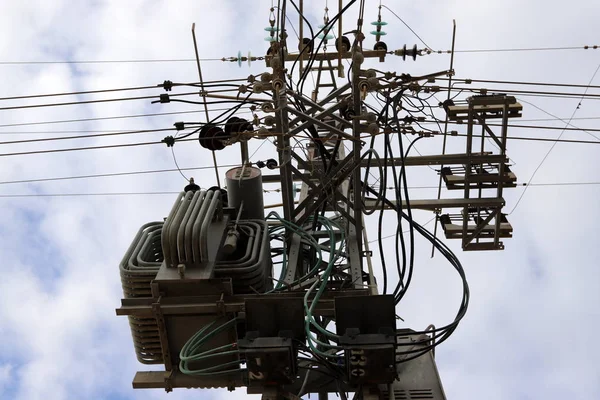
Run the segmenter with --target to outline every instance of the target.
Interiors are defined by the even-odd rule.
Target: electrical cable
[[[493,80],[464,78],[457,78],[453,77],[452,80],[454,81],[458,81],[462,83],[471,84],[472,82],[485,83],[509,84],[513,85],[536,86],[564,87],[584,88],[596,89],[600,89],[600,85],[591,85],[587,86],[583,84],[561,83],[538,82],[520,81],[497,80]],[[436,80],[447,81],[449,78],[437,77]]]
[[[599,45],[584,45],[582,46],[556,47],[543,47],[521,48],[515,48],[493,49],[479,49],[457,50],[453,51],[456,53],[479,53],[502,52],[518,52],[541,51],[548,51],[571,50],[579,50],[598,49]],[[441,54],[450,54],[452,50],[447,50],[443,51],[439,50],[434,53]]]
[[[84,122],[99,121],[122,119],[137,118],[155,117],[160,116],[172,115],[195,114],[202,112],[195,110],[193,111],[187,111],[169,112],[159,113],[139,114],[120,116],[89,118],[51,121],[31,122],[22,123],[0,124],[0,128],[20,126],[45,125],[51,124],[72,123]],[[208,111],[214,112],[226,110],[227,109],[221,108],[219,109],[212,109]],[[0,131],[0,134],[6,133]]]
[[[0,61],[0,65],[34,65],[57,64],[109,64],[122,63],[126,64],[131,63],[153,63],[176,62],[196,62],[196,58],[187,58],[181,59],[173,58],[171,59],[149,59],[127,60],[72,60],[50,61]],[[204,58],[200,61],[225,61],[224,58]]]
[[[175,128],[164,128],[162,129],[134,130],[130,131],[119,131],[107,133],[102,133],[87,135],[68,136],[58,137],[43,138],[31,139],[24,139],[9,141],[0,142],[0,145],[10,145],[17,144],[32,143],[54,141],[62,140],[85,139],[101,137],[107,137],[125,135],[146,133],[150,133],[170,131],[175,131]]]
[[[70,193],[51,193],[15,194],[0,194],[0,198],[53,197],[71,197],[94,196],[123,196],[146,195],[171,195],[180,193],[180,191],[159,191],[157,192],[122,192]],[[534,183],[528,184],[526,182],[517,184],[517,187],[523,187],[527,186],[536,187],[587,186],[600,186],[600,182],[566,182],[544,183]],[[428,186],[426,187],[409,187],[409,189],[437,189],[437,186]],[[396,232],[394,234],[386,236],[382,236],[381,240],[396,236]],[[424,223],[423,227],[430,223],[433,219]],[[368,242],[373,243],[378,241],[381,239],[376,239]],[[176,168],[168,171],[177,172]],[[224,165],[220,165],[219,168],[224,168]],[[209,169],[214,168],[211,165]],[[408,233],[408,231],[403,231],[404,233]],[[186,170],[186,168],[182,168],[182,170]]]
[[[94,94],[115,92],[126,91],[130,91],[152,89],[163,88],[165,87],[165,83],[162,84],[146,86],[131,87],[110,89],[104,89],[85,91],[72,92],[68,92],[45,94],[25,95],[6,97],[1,97],[0,101],[12,100],[27,99],[37,98],[54,97],[76,95],[81,95]],[[193,86],[197,84],[193,83],[176,83],[170,82],[168,85],[172,87],[183,86]]]
[[[389,11],[395,16],[413,33],[421,42],[426,48],[433,52],[435,52],[435,50],[423,41],[423,40],[409,25],[392,10],[387,6],[385,5],[381,5],[381,7],[385,8]]]
[[[99,103],[126,101],[139,100],[156,99],[158,96],[135,96],[137,97],[120,98],[106,99],[88,100],[74,101],[72,102],[54,103],[24,105],[16,106],[0,107],[0,111],[23,109],[40,108],[44,107],[65,106]],[[198,92],[186,92],[188,93],[170,94],[169,93],[169,97],[182,96],[198,95]],[[170,99],[170,101],[174,101],[177,99]]]
[[[555,141],[544,156],[539,164],[534,171],[530,179],[528,180],[528,184],[532,182],[535,176],[555,147],[559,142]],[[571,118],[573,118],[579,109],[585,95],[588,91],[587,87],[577,107],[574,109],[572,114],[566,125],[567,127],[571,122]],[[508,214],[509,215],[513,213],[516,209],[520,203],[528,189],[528,186],[526,186],[524,191],[522,192],[513,208]],[[588,84],[591,85],[597,74],[600,69],[600,64],[598,64]],[[564,133],[567,128],[565,127],[556,140],[560,140]]]

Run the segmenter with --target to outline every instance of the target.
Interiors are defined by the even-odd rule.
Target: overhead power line
[[[160,129],[138,130],[109,132],[103,131],[100,131],[105,133],[100,133],[87,135],[65,136],[57,137],[15,140],[11,141],[0,142],[0,145],[6,145],[19,144],[40,142],[53,141],[64,140],[83,139],[114,136],[135,134],[148,133],[162,132],[169,131],[175,131],[177,128],[164,128]]]
[[[172,169],[164,169],[148,170],[123,172],[96,174],[80,175],[75,176],[55,177],[31,179],[4,181],[0,181],[0,185],[34,183],[68,180],[85,179],[111,177],[126,176],[161,173],[172,172],[177,172],[179,169],[174,168]],[[211,169],[215,167],[211,166],[204,166],[180,168],[181,171],[189,171]],[[223,164],[218,167],[221,168],[229,168],[237,166],[236,164]]]
[[[451,91],[458,91],[462,92],[466,91],[475,92],[496,92],[514,94],[518,94],[521,96],[527,95],[527,96],[550,97],[568,98],[569,97],[578,97],[588,99],[596,100],[600,99],[600,94],[591,93],[593,94],[583,93],[557,92],[543,91],[522,90],[518,90],[499,88],[485,88],[485,89],[466,87],[456,87],[456,86],[451,89]]]
[[[175,63],[196,62],[196,58],[172,58],[170,59],[126,59],[104,60],[46,60],[0,61],[0,65],[40,65],[63,64],[132,64],[155,63]],[[549,47],[514,48],[492,49],[473,49],[455,50],[455,52],[464,53],[478,53],[501,52],[517,52],[540,51],[584,50],[593,49],[598,49],[598,45],[585,45],[581,46]],[[214,61],[228,61],[225,57],[219,58],[202,58],[199,60],[203,62]],[[428,49],[433,49],[428,45],[407,25],[406,25]],[[442,54],[450,54],[452,50],[438,50],[433,53]]]
[[[177,62],[196,62],[196,58],[172,58],[170,59],[145,59],[129,60],[125,59],[111,60],[62,60],[22,61],[0,61],[0,65],[29,65],[60,64],[96,64],[141,63],[154,63]],[[225,61],[221,58],[204,58],[200,61]]]
[[[165,112],[161,113],[138,114],[121,116],[100,117],[92,118],[47,121],[31,122],[22,123],[0,124],[0,128],[22,126],[45,125],[51,124],[72,123],[99,121],[122,119],[163,116],[172,115],[195,114],[202,112],[194,110],[194,111]],[[211,112],[226,111],[231,108],[219,108],[217,109],[210,109]],[[0,134],[7,133],[7,132],[0,132]]]
[[[575,115],[579,109],[584,97],[582,96],[579,103],[566,123],[565,127],[558,137],[556,141],[552,145],[542,159],[539,164],[534,171],[527,184],[531,184],[537,173],[551,153],[557,144],[559,139],[562,137],[565,131],[570,124],[572,119]],[[515,205],[509,214],[512,214],[516,209],[520,203],[524,196],[529,186],[526,186],[524,190],[519,197]],[[600,65],[599,63],[588,83],[588,86],[592,84],[597,74],[600,69]],[[584,95],[586,94],[588,89],[585,89]]]
[[[536,86],[543,86],[566,87],[587,88],[589,87],[583,84],[561,83],[538,82],[518,81],[496,80],[477,79],[463,78],[457,78],[453,77],[452,80],[462,82],[466,84],[470,84],[474,82],[481,83],[488,83],[509,84],[513,85]],[[600,85],[590,85],[589,88],[592,89],[600,89]],[[447,81],[449,78],[435,78],[438,80]]]
[[[160,144],[165,144],[160,141],[154,141],[152,142],[144,142],[108,145],[96,146],[79,147],[56,149],[52,149],[4,153],[0,153],[0,157],[18,156],[40,154],[58,153],[75,151],[92,150],[117,148],[128,147],[133,147]],[[581,144],[592,144],[599,145],[600,141],[573,140],[561,139],[558,140],[549,138],[523,137],[511,136],[506,139],[512,140],[541,141]],[[177,139],[177,142],[192,141],[197,141],[199,138],[186,138],[182,139]],[[457,134],[453,136],[466,136],[466,134]]]
[[[0,101],[12,100],[27,99],[35,98],[54,97],[74,95],[79,95],[94,94],[125,91],[130,91],[152,89],[163,87],[160,83],[159,85],[145,86],[133,87],[114,89],[109,89],[95,90],[74,92],[70,92],[56,93],[46,94],[24,95],[18,96],[4,97],[0,98]],[[175,86],[175,84],[172,85]]]
[[[555,47],[541,47],[519,48],[490,49],[474,49],[456,50],[453,52],[466,53],[479,53],[502,52],[519,52],[542,51],[551,51],[574,50],[579,50],[598,49],[598,45],[585,45],[581,46]],[[452,50],[446,50],[444,51],[436,51],[437,54],[450,54]]]
[[[82,193],[51,193],[13,194],[0,194],[0,198],[25,198],[29,197],[33,198],[48,197],[71,197],[94,196],[124,196],[147,195],[171,195],[180,193],[180,191],[156,191],[152,192],[104,192]],[[543,183],[531,184],[523,183],[517,185],[522,187],[527,186],[543,187],[552,186],[591,186],[600,185],[600,182],[558,182],[554,183]],[[437,186],[429,186],[427,187],[409,187],[409,189],[437,189]],[[213,168],[213,165],[208,168]]]
[[[155,96],[141,96],[125,98],[102,99],[92,100],[84,100],[71,102],[38,104],[0,107],[0,111],[4,110],[8,110],[25,109],[46,107],[61,106],[77,105],[84,104],[101,103],[110,102],[127,101],[136,100],[157,99],[158,96],[154,95]],[[198,92],[187,92],[189,93],[169,94],[169,97],[174,97],[194,95],[198,95]]]
[[[538,130],[561,130],[570,131],[593,132],[600,132],[600,128],[582,128],[576,127],[571,124],[572,128],[567,128],[552,126],[531,125],[515,124],[508,125],[513,128],[535,129]],[[436,124],[441,122],[440,121],[434,120],[427,120],[420,123],[432,123]],[[455,122],[450,122],[450,124],[455,125],[461,126],[467,124]],[[486,123],[487,126],[503,126],[500,124],[490,123]],[[508,137],[508,139],[515,139],[518,137]],[[473,125],[482,125],[479,123],[475,123],[474,121]]]

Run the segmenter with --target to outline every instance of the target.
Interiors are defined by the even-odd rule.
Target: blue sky
[[[5,195],[158,191],[179,191],[185,182],[178,172],[107,178],[67,180],[26,184],[0,184],[0,301],[0,398],[57,400],[77,398],[112,399],[169,399],[245,397],[245,392],[133,391],[130,384],[135,371],[148,369],[135,361],[127,320],[114,314],[121,296],[118,263],[140,225],[163,218],[169,210],[175,196],[1,197]],[[504,252],[462,253],[458,243],[450,242],[465,267],[472,293],[469,312],[453,336],[436,350],[437,364],[449,399],[600,399],[599,347],[594,334],[599,326],[600,280],[597,257],[600,185],[531,187],[509,217],[515,231]],[[201,58],[234,57],[239,50],[262,56],[266,48],[263,29],[268,23],[270,1],[172,1],[51,1],[4,2],[0,8],[0,61],[46,61],[164,59],[193,58],[190,25],[195,21]],[[434,49],[449,50],[453,17],[457,22],[457,49],[491,49],[598,45],[597,20],[600,4],[593,0],[578,0],[568,3],[542,0],[493,2],[436,0],[428,2],[389,1],[389,5]],[[172,63],[50,64],[0,65],[3,82],[0,97],[152,85],[165,81],[190,82],[198,80],[194,62]],[[587,84],[600,62],[600,50],[534,52],[456,53],[456,77],[464,78]],[[173,168],[173,159],[167,147],[157,145],[117,149],[0,157],[0,181]],[[422,329],[431,323],[442,325],[452,318],[460,297],[460,281],[440,256],[430,260],[427,243],[418,242],[415,275],[411,290],[397,310],[411,328]],[[124,102],[0,111],[0,125],[200,109],[176,103],[152,105],[147,101]],[[175,121],[201,120],[202,113],[194,114],[43,125],[0,127],[0,141],[69,135],[58,131],[154,129],[171,127]],[[533,183],[598,182],[599,161],[597,144],[558,144],[538,171]],[[0,153],[110,144],[163,139],[165,132],[0,146]],[[527,182],[549,149],[551,142],[509,141],[508,153],[519,182]],[[551,118],[531,104],[566,120],[574,111],[579,99],[524,97],[523,120]],[[374,67],[417,75],[447,69],[449,56],[434,54],[406,63],[395,57]],[[256,62],[250,67],[216,61],[202,63],[205,80],[244,77],[264,71],[264,63]],[[210,154],[191,141],[175,148],[180,167],[210,166]],[[391,49],[419,40],[385,9],[382,18],[388,22],[386,42]],[[409,175],[409,185],[435,185],[438,177],[430,169],[417,169]],[[575,118],[598,118],[598,99],[583,100]],[[513,129],[508,135],[557,138],[561,130]],[[306,7],[309,20],[315,25],[321,22],[325,1],[312,1]],[[159,89],[89,97],[77,96],[74,100],[160,94]],[[425,155],[440,151],[440,139],[426,139],[416,147]],[[202,187],[215,185],[212,170],[194,172],[193,176]],[[238,163],[238,148],[218,153],[220,164]],[[523,187],[506,191],[507,213],[514,209]],[[0,107],[64,100],[59,98],[0,102]],[[597,140],[583,131],[565,132],[563,139]],[[599,119],[572,120],[576,126],[599,129]],[[366,20],[375,20],[378,2],[367,0]],[[411,198],[434,198],[435,190],[413,190]],[[464,142],[457,138],[449,144],[449,152],[464,152]],[[275,152],[266,145],[256,154],[257,160],[272,157]],[[377,223],[367,219],[370,238],[376,238]],[[276,193],[266,195],[265,204],[280,202]],[[561,121],[542,121],[538,124],[563,128]],[[425,223],[432,215],[420,211],[415,217]],[[561,88],[578,94],[581,89]]]

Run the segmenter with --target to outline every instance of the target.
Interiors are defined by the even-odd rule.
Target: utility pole
[[[265,72],[250,77],[230,95],[221,94],[218,87],[203,87],[201,72],[201,99],[219,98],[235,102],[230,111],[204,121],[196,130],[202,150],[217,152],[228,146],[241,146],[240,166],[227,171],[224,183],[205,190],[191,182],[177,198],[165,221],[143,225],[119,266],[125,295],[117,314],[128,316],[139,362],[164,364],[165,371],[137,372],[133,388],[245,388],[249,394],[261,394],[263,399],[296,399],[307,393],[317,393],[320,400],[335,392],[345,400],[349,392],[366,399],[445,398],[435,364],[435,346],[453,334],[468,306],[468,286],[459,260],[444,243],[412,218],[412,210],[430,210],[448,239],[460,239],[464,250],[501,250],[513,231],[503,212],[503,190],[517,184],[506,154],[508,119],[521,116],[522,106],[511,95],[486,93],[459,100],[447,99],[442,105],[447,115],[444,131],[425,130],[419,125],[430,94],[444,90],[435,84],[438,77],[453,77],[453,68],[417,77],[384,68],[389,57],[413,58],[429,54],[430,49],[405,46],[388,52],[381,12],[373,25],[374,47],[363,31],[365,2],[339,3],[332,19],[326,6],[322,27],[307,39],[303,0],[269,9],[269,47],[265,57],[229,57],[224,62],[265,61]],[[395,308],[409,288],[414,261],[415,237],[426,239],[460,273],[463,283],[463,298],[455,320],[448,325],[418,330],[398,326]],[[398,284],[388,286],[383,242],[378,242],[382,264],[375,264],[364,224],[374,223],[373,214],[378,212],[380,228],[391,221],[398,225]],[[414,166],[439,166],[440,181],[449,189],[463,192],[463,198],[412,199],[409,195],[405,177]],[[447,132],[447,121],[463,122],[467,128],[465,153],[446,154],[445,142],[458,132]],[[416,139],[444,136],[444,148],[441,154],[411,156]],[[247,143],[266,138],[274,139],[273,159],[252,161]],[[279,184],[281,214],[264,212],[263,185]],[[292,40],[286,27],[287,11],[296,6],[300,38]],[[241,106],[252,104],[253,120],[234,116]],[[305,81],[315,71],[317,77],[309,96],[304,90]],[[490,119],[502,121],[498,134],[486,123]],[[384,282],[377,282],[373,270],[383,271]],[[354,3],[358,6],[358,19],[347,10]],[[177,142],[177,137],[164,140],[170,147]],[[169,102],[168,94],[162,94],[160,102]],[[176,123],[177,129],[186,130],[185,123]],[[300,183],[298,201],[295,183]],[[372,182],[373,170],[379,177]],[[263,174],[264,167],[274,172]]]

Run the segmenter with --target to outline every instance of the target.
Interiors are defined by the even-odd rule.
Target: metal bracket
[[[161,301],[162,297],[159,297],[156,302],[152,303],[152,310],[157,323],[162,353],[166,371],[172,371],[172,361],[170,355],[168,343],[168,338],[164,316],[162,312],[161,305]]]
[[[173,375],[173,371],[172,370],[167,373],[169,374],[165,376],[164,380],[165,388],[165,392],[167,392],[168,393],[173,391],[172,380]]]
[[[225,315],[224,293],[221,293],[220,299],[216,301],[217,313],[222,316]]]

